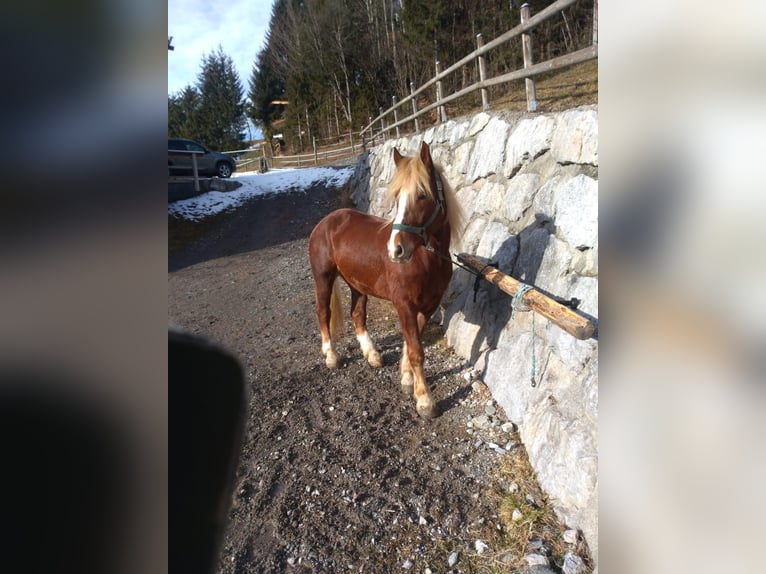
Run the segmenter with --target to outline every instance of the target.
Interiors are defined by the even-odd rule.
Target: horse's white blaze
[[[403,221],[406,209],[407,199],[406,194],[400,193],[397,204],[396,213],[394,221],[395,224],[401,224]],[[396,248],[395,239],[399,232],[398,230],[392,230],[388,244],[388,251],[389,257],[393,259],[395,256],[395,252]]]

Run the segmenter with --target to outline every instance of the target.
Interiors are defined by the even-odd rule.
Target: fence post
[[[397,124],[398,122],[398,114],[396,109],[395,107],[393,111],[394,115],[394,123]],[[398,125],[396,125],[396,138],[399,139],[400,137],[400,129]],[[392,96],[393,107],[397,105],[397,98],[396,96]]]
[[[415,89],[414,84],[411,80],[410,85],[410,93],[412,97],[412,101],[413,115],[416,115],[418,112],[416,99],[414,96]],[[420,134],[420,129],[419,122],[417,115],[414,119],[415,130],[418,135]]]
[[[479,57],[479,80],[482,82],[487,79],[487,61],[482,53]],[[486,88],[481,88],[481,105],[482,109],[487,110],[489,109],[489,90]],[[476,48],[481,48],[484,44],[484,36],[480,33],[476,35]]]
[[[314,165],[318,165],[316,138],[312,136],[312,141],[314,157]]]
[[[525,69],[533,66],[532,43],[531,35],[525,31],[522,35],[522,41],[524,64]],[[535,81],[531,78],[525,78],[526,85],[527,103],[528,111],[532,112],[536,111],[537,106]],[[528,21],[530,14],[530,6],[525,2],[520,8],[521,23],[524,24]]]
[[[197,157],[196,153],[192,152],[192,164],[193,170],[194,188],[195,192],[200,192],[200,187],[198,169]]]
[[[350,125],[349,130],[349,138],[352,151],[352,154],[356,154],[355,150],[352,127]]]
[[[598,46],[598,0],[594,0],[593,15],[593,32],[592,43],[594,46]]]
[[[444,106],[440,105],[437,108],[437,123],[446,122],[447,120],[446,112]],[[436,84],[436,96],[437,104],[442,98],[442,81],[438,80]],[[441,66],[440,61],[436,61],[435,65],[436,75],[438,76],[441,72]]]
[[[381,129],[384,141],[388,141],[389,135],[387,127],[387,123],[384,115],[382,118],[381,116]],[[383,116],[383,108],[379,106],[379,115]]]

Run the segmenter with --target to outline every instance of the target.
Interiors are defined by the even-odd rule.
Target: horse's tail
[[[336,341],[343,328],[343,312],[342,303],[340,295],[340,283],[336,277],[336,279],[333,284],[332,292],[330,302],[330,336],[332,341]]]

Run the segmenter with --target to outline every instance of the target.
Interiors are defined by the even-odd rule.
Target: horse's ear
[[[432,159],[430,153],[430,149],[427,143],[424,140],[421,145],[420,154],[420,158],[422,163],[429,169],[432,165]]]
[[[403,156],[399,153],[397,148],[393,148],[393,157],[395,165],[398,166],[399,164],[403,158]]]

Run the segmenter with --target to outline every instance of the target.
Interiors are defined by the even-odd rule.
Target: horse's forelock
[[[403,191],[408,194],[408,203],[412,202],[417,196],[418,191],[422,189],[429,197],[434,198],[434,191],[431,189],[429,171],[418,157],[405,157],[399,164],[388,190],[388,200],[392,206],[398,200],[399,194]]]

